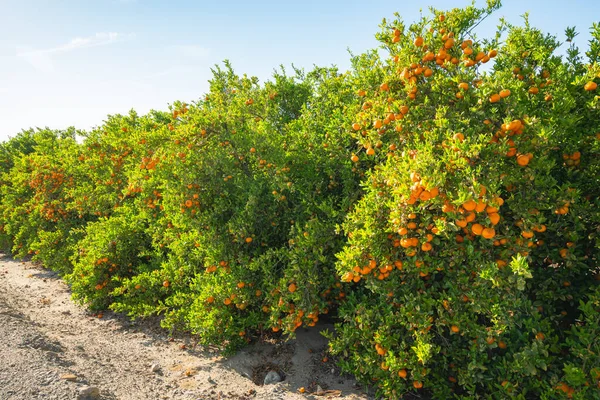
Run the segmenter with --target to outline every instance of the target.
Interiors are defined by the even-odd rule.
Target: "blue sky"
[[[228,58],[237,72],[255,75],[264,80],[281,64],[288,67],[292,64],[309,69],[314,65],[336,65],[345,71],[349,66],[348,49],[358,53],[377,46],[374,36],[383,17],[392,18],[394,11],[399,11],[407,23],[419,18],[420,10],[431,5],[443,9],[468,5],[470,0],[439,1],[365,0],[246,1],[86,0],[0,0],[0,141],[30,127],[65,128],[69,126],[85,129],[100,125],[107,114],[126,113],[132,108],[143,114],[152,109],[164,109],[175,100],[190,101],[197,99],[207,90],[211,67]],[[589,38],[588,29],[592,22],[600,20],[596,0],[504,0],[504,7],[490,18],[493,23],[503,16],[516,23],[524,12],[529,12],[531,24],[563,39],[564,27],[576,25],[580,34],[577,42],[585,48]]]

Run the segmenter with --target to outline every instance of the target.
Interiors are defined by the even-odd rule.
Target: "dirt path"
[[[296,340],[285,343],[261,343],[253,345],[232,357],[224,359],[215,351],[193,347],[190,337],[169,338],[168,333],[149,321],[133,323],[118,315],[106,312],[102,318],[95,317],[71,302],[68,286],[53,273],[29,263],[18,262],[3,256],[0,260],[0,400],[33,399],[78,399],[89,393],[91,398],[128,400],[177,399],[285,399],[322,398],[367,399],[356,388],[352,379],[341,376],[331,362],[322,362],[326,342],[316,330],[303,330]],[[269,369],[275,369],[286,377],[282,383],[269,385],[256,385],[253,380],[260,383]],[[297,392],[300,387],[307,388],[304,395]],[[320,396],[314,395],[321,389]]]

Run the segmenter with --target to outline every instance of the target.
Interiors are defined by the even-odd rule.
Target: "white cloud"
[[[88,37],[77,37],[71,40],[67,43],[56,47],[45,49],[22,49],[17,52],[17,57],[22,58],[28,62],[37,69],[43,72],[51,72],[54,68],[53,57],[59,54],[87,48],[107,45],[133,38],[134,34],[124,34],[113,32],[102,32]]]

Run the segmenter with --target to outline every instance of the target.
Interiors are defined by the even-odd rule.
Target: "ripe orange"
[[[499,94],[501,98],[505,98],[509,96],[511,93],[511,91],[507,89],[504,89],[500,91]]]
[[[453,139],[459,141],[459,142],[463,142],[464,140],[464,136],[461,132],[457,133],[453,135]]]
[[[471,228],[472,232],[476,235],[480,235],[482,234],[484,227],[480,224],[476,223],[474,224],[473,224]]]
[[[584,85],[584,90],[588,91],[592,91],[596,90],[597,86],[596,82],[590,81]]]
[[[499,94],[494,94],[492,95],[491,95],[489,100],[491,103],[495,103],[499,101],[500,101],[501,97]]]
[[[352,126],[353,130],[357,131],[361,129],[361,128],[360,124],[356,123],[355,124],[354,122]]]
[[[351,157],[351,161],[356,163],[357,162],[359,161],[359,157],[355,154],[354,153]]]
[[[297,289],[297,287],[295,283],[291,283],[288,287],[288,291],[291,293],[294,293]]]
[[[523,237],[528,239],[533,237],[534,235],[535,234],[531,231],[523,231],[521,234]]]
[[[407,373],[406,369],[402,369],[398,371],[398,376],[401,378],[405,379],[407,377]]]
[[[414,45],[418,47],[419,47],[423,46],[424,40],[421,36],[417,37],[414,41]]]
[[[414,388],[417,389],[421,389],[423,387],[423,383],[420,381],[414,381],[413,384]]]
[[[463,203],[462,207],[467,211],[472,211],[476,209],[477,203],[473,200],[471,199]]]
[[[458,84],[458,88],[464,90],[468,90],[469,86],[466,82],[462,82]]]
[[[488,218],[489,218],[492,225],[496,225],[499,223],[500,219],[500,215],[496,212],[493,212],[488,214]]]
[[[492,228],[491,228],[487,227],[489,228],[484,228],[482,232],[482,236],[487,239],[491,239],[495,237],[495,230]]]
[[[453,333],[457,333],[461,330],[460,329],[458,326],[454,325],[452,325],[451,328],[450,328]]]
[[[526,166],[528,165],[530,160],[528,156],[526,155],[519,155],[517,158],[517,164],[520,166]]]

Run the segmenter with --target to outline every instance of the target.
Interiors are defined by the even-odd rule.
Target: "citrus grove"
[[[78,301],[99,312],[108,308],[136,317],[159,314],[165,327],[193,332],[203,344],[218,344],[231,351],[263,334],[290,335],[299,327],[312,327],[327,313],[339,322],[330,334],[330,349],[342,368],[386,398],[399,398],[411,391],[435,398],[600,399],[600,90],[600,25],[593,25],[588,51],[582,53],[574,43],[575,29],[567,28],[564,55],[556,38],[531,27],[525,16],[522,26],[502,19],[494,36],[478,39],[473,30],[501,6],[496,0],[481,8],[434,10],[408,26],[397,16],[381,23],[380,48],[352,57],[352,68],[343,74],[334,68],[275,73],[268,82],[236,73],[228,63],[214,69],[209,92],[194,104],[174,103],[168,111],[109,116],[103,125],[91,131],[28,130],[0,145],[0,237],[3,247],[17,257],[29,256],[64,275]]]

